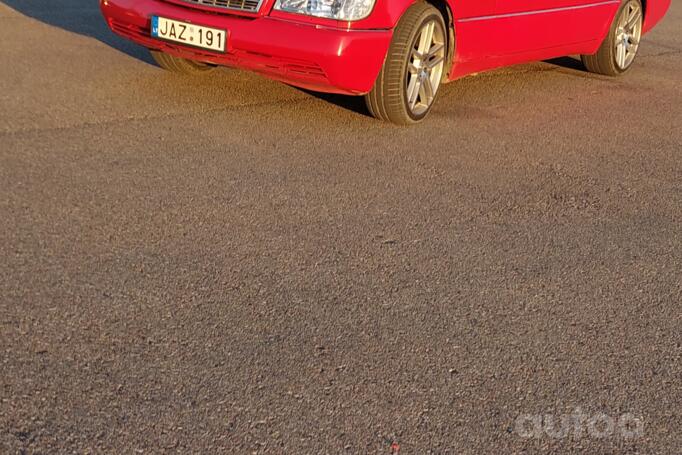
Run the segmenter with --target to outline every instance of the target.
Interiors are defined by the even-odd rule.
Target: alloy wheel
[[[622,12],[618,22],[615,37],[615,61],[620,70],[626,70],[631,66],[637,54],[642,33],[642,25],[643,19],[642,8],[639,2],[631,2]]]
[[[446,56],[446,36],[440,21],[430,20],[423,25],[414,42],[407,66],[405,83],[407,107],[414,116],[421,116],[429,109],[441,84]]]

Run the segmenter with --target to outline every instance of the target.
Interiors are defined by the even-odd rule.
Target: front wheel
[[[173,56],[159,51],[151,50],[150,53],[157,64],[162,68],[169,71],[186,75],[199,75],[204,74],[214,69],[215,66]]]
[[[421,2],[415,4],[408,9],[397,25],[384,65],[371,92],[365,96],[366,103],[372,115],[379,119],[402,125],[417,123],[425,118],[431,110],[443,78],[447,53],[447,36],[445,24],[441,14],[434,6]]]
[[[582,55],[582,61],[588,71],[609,76],[617,76],[630,69],[637,55],[642,34],[643,12],[641,0],[627,0],[621,5],[607,37],[596,54],[592,55]]]

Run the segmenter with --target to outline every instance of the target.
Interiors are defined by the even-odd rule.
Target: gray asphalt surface
[[[664,23],[645,40],[637,66],[623,79],[589,76],[572,60],[526,65],[476,76],[446,86],[431,118],[423,125],[402,130],[370,119],[355,99],[315,96],[246,72],[226,69],[204,79],[185,79],[153,67],[144,51],[108,33],[92,0],[4,0],[0,14],[0,453],[453,453],[679,453],[682,446],[682,37],[682,3],[676,2]],[[587,418],[563,438],[549,430],[530,438],[519,417],[578,413]],[[589,427],[603,413],[616,421],[629,415],[632,431],[608,430],[608,419]]]

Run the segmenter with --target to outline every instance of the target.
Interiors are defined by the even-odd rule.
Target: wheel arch
[[[410,7],[419,3],[424,3],[435,7],[442,15],[448,29],[448,54],[447,52],[448,63],[444,75],[444,82],[449,80],[454,66],[456,51],[456,43],[457,35],[455,27],[456,7],[462,0],[377,0],[377,6],[371,18],[371,23],[362,21],[355,25],[359,28],[386,28],[395,29]]]

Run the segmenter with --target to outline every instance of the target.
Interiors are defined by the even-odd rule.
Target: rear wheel
[[[158,51],[150,50],[151,54],[156,63],[162,68],[173,72],[188,75],[197,75],[204,74],[214,69],[215,67],[211,65],[177,57]]]
[[[365,98],[369,110],[376,118],[402,125],[417,123],[425,118],[431,110],[443,78],[447,53],[447,36],[445,24],[441,13],[430,4],[419,2],[410,7],[403,16],[397,26],[383,67],[372,90]]]
[[[582,60],[586,68],[591,72],[611,76],[617,76],[630,69],[637,55],[642,34],[643,16],[642,4],[640,0],[626,0],[619,10],[607,37],[596,54],[592,55],[583,55]]]

